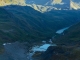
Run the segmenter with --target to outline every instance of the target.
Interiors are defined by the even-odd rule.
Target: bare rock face
[[[25,0],[0,0],[0,6],[12,5],[25,5],[25,3],[26,5]]]
[[[71,0],[70,5],[71,9],[75,9],[76,10],[80,9],[80,0]]]

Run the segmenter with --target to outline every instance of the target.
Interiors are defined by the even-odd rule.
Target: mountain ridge
[[[29,6],[33,8],[38,11],[43,12],[47,12],[53,10],[74,10],[72,9],[77,10],[79,10],[80,8],[80,3],[79,5],[80,1],[78,0],[44,0],[43,2],[40,0],[41,1],[37,0],[18,0],[20,1],[16,0],[18,1],[14,0],[0,0],[0,6],[13,5],[27,6]]]

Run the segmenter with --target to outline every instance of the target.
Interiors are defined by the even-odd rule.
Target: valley
[[[60,29],[71,25],[76,23],[80,21],[79,18],[80,18],[79,16],[79,12],[77,11],[54,11],[46,13],[43,14],[35,10],[30,7],[24,6],[25,7],[21,6],[17,6],[11,5],[13,6],[6,6],[1,8],[2,10],[0,12],[2,12],[1,17],[3,13],[3,17],[0,18],[5,21],[1,21],[3,22],[0,26],[2,27],[0,27],[2,36],[1,38],[2,42],[8,42],[6,41],[13,42],[18,41],[23,42],[27,41],[30,42],[30,40],[34,42],[37,41],[35,42],[42,40],[47,40],[52,38],[52,36],[54,36],[56,31]],[[6,17],[7,17],[7,19],[8,21],[5,20]],[[7,16],[4,15],[6,14],[9,16]],[[51,14],[54,13],[53,15]],[[76,15],[78,16],[73,16]],[[66,17],[68,16],[69,18]],[[5,27],[7,28],[2,28]],[[73,13],[74,12],[76,13]]]
[[[1,56],[0,54],[0,59],[2,60],[6,60],[4,59],[9,60],[16,60],[14,59],[20,60],[24,60],[22,59],[27,60],[25,59],[30,60],[40,60],[38,59],[42,60],[46,60],[45,59],[50,60],[50,58],[56,60],[57,59],[56,56],[57,57],[62,60],[62,58],[59,57],[63,57],[63,59],[63,60],[67,59],[66,58],[71,60],[73,56],[73,55],[70,56],[70,54],[70,53],[75,54],[77,53],[72,53],[74,52],[78,52],[75,50],[79,48],[79,45],[75,46],[76,45],[73,45],[69,46],[71,45],[65,46],[67,45],[60,45],[63,44],[62,41],[60,43],[62,44],[58,44],[59,42],[55,44],[53,43],[55,43],[53,39],[52,41],[54,42],[50,43],[50,41],[43,41],[40,43],[38,42],[37,44],[36,42],[32,44],[32,45],[27,42],[20,43],[20,42],[9,43],[5,43],[3,44],[5,51]],[[67,28],[68,31],[69,27],[67,27],[59,30],[58,29],[59,33],[58,34],[62,35],[63,33],[64,32],[65,32]],[[65,57],[65,53],[66,55],[68,53],[68,55],[66,56],[69,56],[69,57]],[[75,58],[80,58],[78,57],[74,57],[74,59],[73,60],[77,59]],[[44,53],[45,55],[46,53],[45,58],[43,58]],[[52,52],[51,51],[55,52],[53,55]],[[47,55],[49,54],[52,56],[49,56]],[[68,42],[64,43],[66,42],[63,43],[65,44]],[[72,52],[71,53],[72,50],[74,51]],[[63,37],[66,35],[62,36]],[[69,49],[71,50],[66,50]],[[78,55],[74,55],[76,56]],[[51,57],[53,56],[55,57]],[[56,45],[57,44],[59,45]],[[63,56],[60,56],[61,55]]]
[[[44,0],[42,3],[42,0],[38,1],[39,0],[18,0],[0,0],[0,60],[80,60],[80,3],[79,5],[80,1],[78,0]]]

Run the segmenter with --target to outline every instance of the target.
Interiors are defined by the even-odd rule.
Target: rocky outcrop
[[[50,46],[47,50],[48,51],[45,51],[42,55],[42,60],[56,60],[61,59],[61,54],[62,56],[63,58],[65,53],[66,53],[66,49],[65,51],[62,47],[55,46],[54,48],[54,46]],[[65,59],[64,58],[64,60],[65,60]]]

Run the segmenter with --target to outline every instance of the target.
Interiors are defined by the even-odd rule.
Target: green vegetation
[[[77,22],[78,22],[80,17],[78,12],[76,11],[70,12],[72,11],[62,11],[64,12],[60,11],[56,11],[45,13],[43,14],[29,7],[25,6],[7,6],[0,8],[0,41],[4,43],[5,42],[13,42],[18,41],[23,42],[27,41],[28,42],[38,42],[42,40],[47,40],[51,38],[55,35],[56,30],[60,29],[64,27],[69,26]],[[73,16],[76,15],[74,14],[78,15],[78,17]],[[77,18],[77,21],[76,19]]]
[[[80,23],[78,23],[72,26],[67,30],[64,32],[64,35],[59,35],[61,36],[56,37],[56,41],[54,42],[58,42],[64,44],[68,44],[72,45],[76,44],[80,44]]]
[[[0,55],[4,50],[4,49],[2,45],[3,43],[19,41],[20,42],[30,42],[31,44],[35,42],[40,42],[42,40],[47,40],[51,38],[56,34],[55,32],[59,29],[63,28],[64,27],[70,26],[70,25],[74,24],[76,25],[72,26],[67,30],[64,33],[64,35],[59,35],[55,38],[54,42],[61,44],[64,44],[62,45],[66,44],[65,46],[61,47],[60,46],[58,47],[53,48],[51,47],[53,50],[49,51],[51,55],[50,58],[51,59],[53,60],[53,58],[55,58],[54,60],[59,59],[62,60],[66,60],[66,57],[69,60],[80,60],[80,54],[79,56],[80,52],[80,23],[77,23],[78,22],[80,21],[80,11],[53,11],[46,13],[43,14],[29,7],[25,6],[21,7],[23,6],[4,6],[6,7],[1,7],[0,10]],[[36,55],[35,53],[34,57],[37,56],[39,57],[40,53],[41,52],[36,52]],[[54,53],[55,51],[55,54],[52,54],[52,52]],[[43,56],[47,55],[49,54],[46,54]],[[75,24],[76,22],[77,24]],[[67,45],[69,46],[66,46]],[[70,54],[67,54],[68,53]]]

